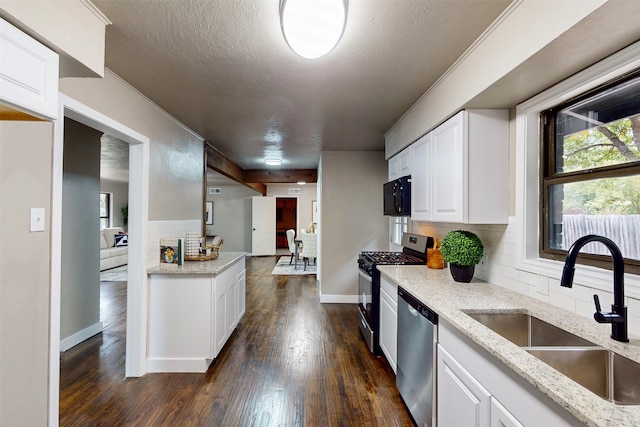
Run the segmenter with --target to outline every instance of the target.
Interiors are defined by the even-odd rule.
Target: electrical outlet
[[[488,266],[488,252],[485,247],[482,259],[481,259],[479,265],[478,263],[478,268],[480,271],[487,272]]]

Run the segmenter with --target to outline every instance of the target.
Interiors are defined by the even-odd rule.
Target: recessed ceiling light
[[[330,52],[337,44],[343,35],[346,23],[348,0],[280,0],[280,18],[283,34],[287,43],[296,54],[308,59],[315,59],[323,56]]]
[[[266,165],[273,166],[278,166],[282,164],[282,160],[277,158],[266,158],[264,161]]]
[[[300,185],[304,185],[307,183],[304,181],[298,181],[297,184]]]

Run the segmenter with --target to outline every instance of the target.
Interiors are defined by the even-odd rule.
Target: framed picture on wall
[[[312,201],[312,223],[317,223],[318,221],[317,202],[318,201]]]
[[[213,225],[213,214],[214,212],[213,207],[214,205],[212,201],[207,201],[206,204],[205,223],[208,225]]]

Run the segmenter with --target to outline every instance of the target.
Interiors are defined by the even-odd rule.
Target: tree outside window
[[[599,234],[610,238],[618,244],[628,264],[640,266],[640,184],[640,70],[634,75],[600,88],[575,100],[543,112],[542,119],[545,125],[543,147],[543,167],[541,222],[543,239],[540,256],[557,259],[564,257],[566,251],[577,238],[587,234]],[[588,245],[584,251],[593,255],[608,256],[608,250],[601,245]]]

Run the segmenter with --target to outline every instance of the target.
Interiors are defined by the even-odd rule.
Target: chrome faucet
[[[561,286],[571,288],[574,276],[576,259],[581,248],[589,242],[599,242],[607,246],[611,254],[613,262],[613,272],[614,302],[612,306],[612,312],[602,312],[598,296],[594,294],[594,300],[596,308],[596,313],[594,313],[594,319],[599,323],[612,323],[612,329],[611,338],[618,341],[624,342],[628,342],[627,323],[627,309],[624,305],[624,261],[620,250],[616,244],[611,240],[605,237],[596,235],[586,235],[575,241],[567,253],[561,281]]]

